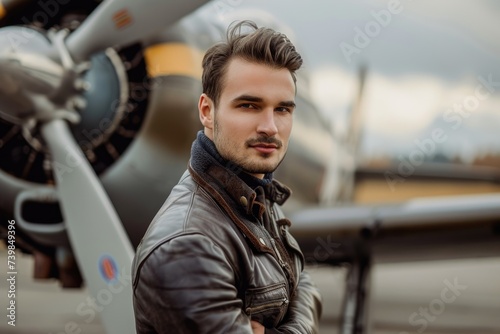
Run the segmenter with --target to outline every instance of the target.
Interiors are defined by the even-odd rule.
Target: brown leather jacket
[[[189,169],[184,175],[154,219],[137,250],[132,269],[134,305],[137,333],[252,333],[250,320],[255,320],[266,326],[266,333],[317,333],[321,307],[320,295],[307,273],[302,271],[304,260],[298,244],[288,231],[290,223],[283,215],[279,207],[290,195],[289,189],[274,180],[265,187],[258,187],[254,191],[232,171],[204,150],[198,139],[194,144]]]

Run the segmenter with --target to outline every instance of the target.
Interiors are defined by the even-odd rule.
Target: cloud
[[[385,76],[379,73],[368,72],[362,102],[362,110],[365,127],[373,131],[395,136],[416,133],[432,121],[439,105],[439,100],[445,89],[445,83],[434,77],[413,75],[396,79]],[[323,111],[332,114],[336,117],[349,117],[349,112],[357,93],[359,81],[356,73],[351,73],[339,67],[332,67],[323,66],[311,74],[311,94]]]
[[[465,77],[460,81],[452,83],[440,77],[427,75],[409,75],[396,78],[379,73],[368,72],[362,102],[362,106],[364,133],[363,152],[368,155],[377,155],[382,153],[393,154],[411,150],[415,139],[425,137],[429,131],[439,127],[446,131],[450,139],[441,149],[447,153],[461,155],[464,160],[471,160],[471,153],[485,148],[498,151],[497,129],[500,122],[500,115],[496,111],[500,103],[500,96],[495,93],[479,103],[478,108],[465,118],[457,130],[452,126],[456,123],[445,122],[444,117],[445,113],[456,104],[462,104],[468,96],[473,96],[479,81],[474,77]],[[337,132],[345,135],[349,118],[349,113],[358,85],[357,75],[335,66],[323,66],[311,74],[311,95],[321,109],[333,117]]]

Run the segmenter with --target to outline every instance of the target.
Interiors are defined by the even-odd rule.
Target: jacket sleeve
[[[134,309],[136,313],[137,333],[148,332],[153,329],[158,333],[252,333],[250,321],[247,315],[242,312],[242,301],[237,295],[234,272],[221,249],[211,239],[199,234],[192,234],[179,236],[163,244],[154,250],[139,268],[137,283],[134,288]],[[147,323],[149,328],[139,328]]]
[[[321,295],[307,272],[303,271],[300,276],[300,279],[294,299],[290,303],[287,317],[281,326],[274,329],[266,329],[266,334],[315,334],[319,333],[319,320],[321,315],[322,309]]]

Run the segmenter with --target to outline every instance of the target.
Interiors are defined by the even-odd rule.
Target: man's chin
[[[241,167],[245,170],[244,171],[250,174],[264,174],[271,173],[275,171],[277,167],[277,165],[273,164],[245,164]]]

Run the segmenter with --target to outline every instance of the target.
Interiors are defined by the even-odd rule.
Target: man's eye
[[[284,113],[290,113],[291,111],[291,109],[287,107],[279,107],[275,109],[276,111]]]
[[[245,104],[240,104],[239,106],[240,108],[249,109],[255,109],[255,106],[253,104],[247,103],[243,103]]]

